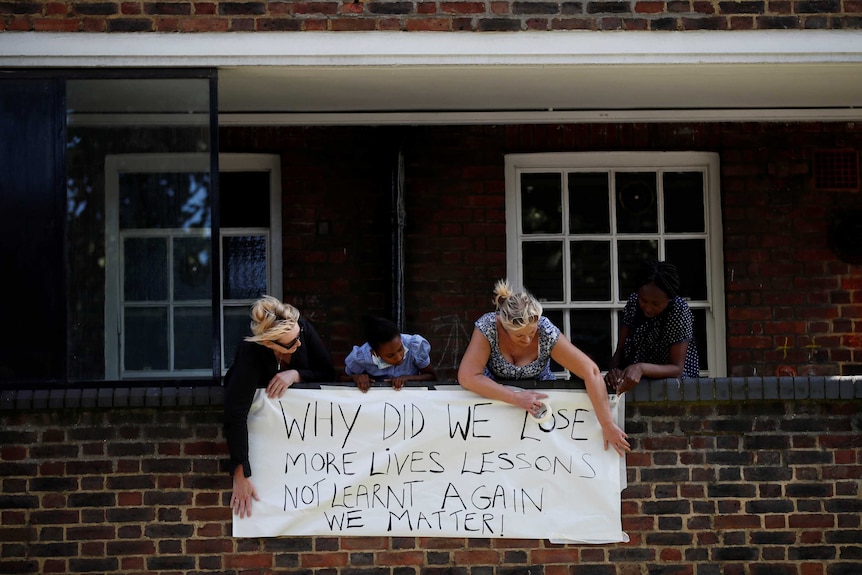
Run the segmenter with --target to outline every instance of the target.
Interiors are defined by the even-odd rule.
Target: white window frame
[[[152,371],[123,371],[120,344],[123,329],[121,307],[121,264],[119,218],[119,182],[121,173],[200,172],[210,172],[210,154],[126,154],[105,156],[106,259],[105,264],[105,376],[106,380],[173,378],[196,378],[212,376],[212,370]],[[264,171],[270,174],[270,229],[252,228],[238,228],[220,229],[220,246],[225,236],[250,234],[265,235],[268,241],[266,290],[273,295],[282,293],[281,199],[280,157],[276,155],[254,154],[219,154],[219,171]],[[211,231],[208,227],[191,230],[160,230],[159,235],[195,235],[210,237]],[[225,303],[221,293],[223,281],[217,286],[222,313],[218,319],[223,323]],[[224,373],[224,342],[221,338],[222,376]],[[147,235],[146,231],[133,233],[137,235]],[[218,269],[223,270],[221,258]],[[237,300],[230,300],[235,305]]]
[[[281,160],[279,155],[271,154],[219,154],[219,172],[269,172],[270,206],[270,221],[268,231],[257,228],[220,228],[221,242],[228,236],[247,235],[264,233],[268,234],[267,285],[268,293],[281,299],[283,290],[282,255],[282,199]],[[224,309],[229,305],[244,304],[248,310],[255,299],[225,301],[222,289],[224,282],[219,282],[219,290],[222,314],[220,314],[221,328],[221,366],[222,376],[226,373],[226,361],[234,359],[226,357],[224,335]],[[220,270],[224,269],[223,260],[225,251],[220,248]]]
[[[721,218],[719,164],[719,154],[704,152],[573,152],[566,153],[512,154],[505,156],[507,255],[507,274],[511,282],[517,286],[523,286],[522,242],[525,237],[521,229],[520,174],[526,172],[559,171],[647,170],[654,171],[661,170],[666,171],[699,169],[704,171],[706,244],[707,259],[707,304],[692,304],[705,310],[707,341],[706,349],[709,371],[700,375],[712,377],[726,376],[726,352],[722,225]],[[610,303],[578,305],[553,303],[543,304],[547,309],[623,309],[628,294],[622,294],[614,281]],[[568,257],[564,257],[564,294],[571,293]],[[611,333],[614,350],[618,340],[619,322],[611,321]],[[618,267],[616,247],[611,250],[611,264],[612,274]],[[566,334],[572,334],[567,314],[566,325],[560,327]],[[604,234],[603,238],[617,239],[615,234]],[[568,254],[568,242],[564,242],[564,253]],[[567,206],[567,195],[564,188],[563,201]],[[664,253],[660,250],[658,258],[663,259]]]

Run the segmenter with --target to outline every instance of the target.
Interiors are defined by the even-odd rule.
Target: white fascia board
[[[299,67],[360,66],[451,66],[681,64],[812,63],[862,62],[862,30],[767,30],[763,31],[619,32],[572,31],[495,33],[459,32],[419,32],[177,33],[76,33],[8,32],[0,34],[0,67],[214,67],[261,66]]]
[[[721,110],[701,109],[679,110],[620,110],[521,112],[434,112],[326,113],[219,113],[219,126],[280,126],[413,125],[502,125],[535,124],[613,123],[754,122],[853,122],[862,121],[862,109],[849,108],[835,109],[808,108],[804,109],[755,109]]]

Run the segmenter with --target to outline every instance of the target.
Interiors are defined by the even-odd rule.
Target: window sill
[[[862,376],[805,376],[801,377],[748,377],[645,380],[626,396],[626,401],[636,403],[667,402],[700,402],[778,400],[851,400],[862,399]],[[0,412],[41,410],[107,408],[192,407],[223,406],[223,387],[217,386],[180,387],[173,386],[158,387],[145,387],[85,389],[23,390],[5,390],[0,393]],[[454,382],[441,382],[445,385],[458,385]]]
[[[11,411],[49,409],[110,408],[169,407],[189,407],[223,405],[223,388],[218,386],[201,386],[199,387],[146,387],[83,389],[23,390],[5,390],[0,393],[0,411]]]
[[[626,397],[628,402],[693,402],[778,400],[836,399],[862,399],[862,376],[798,376],[796,377],[747,377],[666,379],[643,381]]]

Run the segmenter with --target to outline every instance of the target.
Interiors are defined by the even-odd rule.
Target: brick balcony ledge
[[[862,376],[798,376],[794,377],[744,377],[644,380],[626,395],[627,402],[645,403],[664,402],[700,402],[778,400],[862,400]],[[219,406],[223,404],[223,388],[218,386],[152,387],[126,387],[87,389],[13,389],[0,392],[0,412],[39,410],[106,408],[185,407]],[[560,381],[548,386],[553,389],[579,386]],[[456,382],[439,382],[439,386],[457,386]]]

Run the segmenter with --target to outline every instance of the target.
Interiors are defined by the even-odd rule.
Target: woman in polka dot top
[[[618,344],[605,379],[608,386],[620,394],[633,388],[644,377],[652,379],[687,377],[699,377],[699,360],[693,334],[693,315],[686,301],[677,294],[680,284],[677,268],[671,263],[654,261],[647,264],[636,292],[631,294],[622,315]]]

